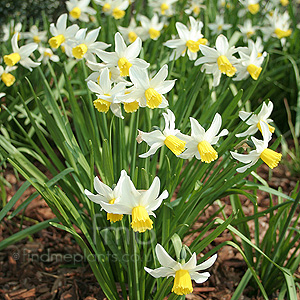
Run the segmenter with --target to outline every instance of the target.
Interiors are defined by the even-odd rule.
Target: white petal
[[[142,46],[142,42],[140,38],[138,37],[133,43],[129,45],[127,49],[125,50],[125,54],[124,56],[129,60],[136,58],[139,54],[141,50]]]
[[[162,142],[158,142],[154,143],[146,153],[139,155],[140,158],[145,158],[149,156],[154,154],[158,149],[164,145],[164,143]]]
[[[149,268],[145,267],[144,266],[144,270],[154,277],[154,278],[167,277],[172,276],[170,275],[175,276],[175,271],[169,268],[165,267],[161,267],[153,270]]]
[[[96,176],[94,179],[94,187],[97,193],[105,197],[109,201],[112,194],[112,189],[108,186],[99,180],[100,179]]]
[[[191,279],[195,281],[195,282],[199,284],[204,282],[207,281],[210,276],[211,275],[207,272],[201,273],[194,272],[190,272]]]
[[[214,254],[214,255],[204,262],[196,266],[192,271],[199,271],[204,270],[212,266],[215,262],[217,258],[217,254]]]
[[[194,270],[196,266],[197,260],[196,255],[195,251],[187,263],[186,263],[181,267],[185,270]]]
[[[101,207],[107,212],[109,213],[120,214],[124,214],[131,215],[132,211],[132,207],[129,207],[126,205],[121,204],[117,203],[113,204],[109,204],[104,202],[100,202]]]
[[[111,82],[109,78],[109,72],[108,68],[104,68],[100,76],[99,84],[102,89],[105,95],[106,94],[110,94],[111,86]]]
[[[118,31],[115,35],[115,52],[120,56],[118,57],[123,57],[126,49],[127,48],[125,43],[124,40],[119,32]]]
[[[216,136],[220,129],[222,123],[222,119],[219,113],[216,113],[216,114],[209,129],[206,132],[204,136],[204,139],[209,142],[211,142],[215,136]]]
[[[202,139],[205,133],[205,131],[203,127],[199,124],[197,120],[191,117],[190,116],[191,130],[191,136],[198,140],[198,139]]]
[[[151,81],[151,86],[154,87],[158,86],[160,84],[167,78],[168,74],[168,65],[165,64],[157,73],[151,80],[150,83]]]
[[[38,47],[39,46],[35,43],[32,43],[25,45],[20,48],[19,53],[21,57],[21,59],[23,59],[27,57],[33,53]]]
[[[155,200],[150,203],[147,209],[148,210],[152,212],[156,210],[161,204],[164,199],[168,198],[169,194],[167,190],[164,190],[162,194]]]
[[[86,39],[86,43],[89,43],[87,44],[95,42],[99,34],[99,32],[101,28],[102,27],[98,27],[98,28],[91,31],[87,34]]]
[[[89,199],[95,203],[100,204],[102,202],[106,202],[107,200],[106,198],[101,195],[95,195],[93,194],[89,191],[85,189],[84,192]]]
[[[222,35],[219,35],[216,41],[216,48],[221,55],[225,55],[229,47],[228,41],[226,37],[225,36],[221,34]]]
[[[169,256],[169,255],[163,247],[159,244],[157,244],[155,248],[156,255],[158,260],[161,265],[165,267],[172,268],[178,264],[173,258]]]
[[[144,89],[145,90],[149,88],[149,80],[147,70],[132,66],[129,70],[130,78],[134,85],[138,88]]]

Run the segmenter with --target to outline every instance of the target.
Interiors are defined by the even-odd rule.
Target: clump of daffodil
[[[144,158],[154,154],[158,149],[165,145],[176,155],[180,155],[185,149],[186,142],[177,136],[183,136],[178,129],[175,129],[175,116],[172,111],[168,109],[166,113],[162,113],[165,120],[165,127],[163,131],[159,130],[155,130],[148,133],[140,131],[139,130],[139,134],[137,138],[138,143],[145,141],[150,147],[149,151],[143,154],[139,155],[139,157]]]
[[[91,15],[91,16],[96,14],[96,10],[92,9],[94,8],[89,7],[90,1],[91,0],[68,0],[70,1],[66,1],[66,5],[69,12],[70,18],[71,21],[78,20],[85,22],[89,22],[89,15]]]
[[[129,71],[132,66],[136,66],[140,68],[146,68],[150,65],[147,62],[141,59],[137,58],[142,48],[142,42],[140,38],[138,38],[131,44],[127,47],[124,40],[118,31],[115,35],[115,52],[107,52],[100,50],[95,50],[96,55],[106,64],[108,68],[113,67],[118,67],[120,71],[121,76],[129,76]]]
[[[170,48],[174,49],[174,50],[170,57],[170,60],[177,59],[181,56],[185,55],[186,49],[190,60],[194,60],[197,58],[197,54],[200,49],[199,44],[206,45],[208,41],[202,36],[201,31],[203,24],[201,21],[196,21],[193,17],[189,16],[190,25],[190,29],[182,23],[178,22],[176,24],[176,28],[180,39],[174,39],[167,41],[164,45]]]
[[[262,130],[260,124],[261,121],[268,125],[269,131],[274,134],[275,128],[268,123],[273,122],[273,120],[269,118],[273,110],[273,104],[270,100],[268,104],[264,102],[262,106],[261,111],[257,114],[250,112],[241,111],[239,112],[239,116],[242,120],[246,122],[246,124],[251,126],[244,132],[239,134],[236,134],[236,137],[244,137],[250,135],[254,135],[259,129],[262,133]]]
[[[246,171],[249,168],[256,164],[256,163],[260,158],[272,169],[276,167],[279,163],[281,159],[282,154],[276,152],[268,148],[268,144],[271,139],[272,135],[269,128],[268,124],[263,121],[260,121],[260,126],[263,136],[263,140],[259,140],[252,136],[251,139],[254,144],[256,149],[249,152],[249,154],[243,154],[232,152],[230,152],[233,157],[239,161],[246,164],[244,167],[237,168],[237,172],[242,173]]]
[[[219,35],[216,41],[216,49],[203,45],[199,46],[201,51],[204,56],[199,58],[195,61],[195,66],[203,64],[201,71],[205,70],[206,74],[213,74],[213,86],[218,86],[220,82],[221,75],[225,74],[229,77],[233,77],[237,70],[234,65],[238,59],[233,56],[233,54],[240,50],[238,49],[240,48],[230,47],[227,38],[223,35]]]
[[[148,107],[152,109],[157,108],[164,108],[168,106],[168,102],[162,94],[168,93],[173,87],[175,83],[175,80],[165,80],[168,75],[168,66],[164,65],[153,78],[149,78],[148,71],[147,69],[142,69],[137,67],[133,67],[129,70],[131,82],[133,83],[133,87],[129,89],[129,93],[124,95],[123,100],[127,102],[137,101],[141,107]]]
[[[49,39],[49,43],[51,47],[52,48],[56,49],[60,47],[62,44],[65,48],[67,56],[72,56],[70,52],[71,49],[69,45],[70,41],[71,40],[72,40],[79,29],[78,25],[75,24],[71,26],[67,27],[67,14],[62,14],[58,19],[55,26],[54,22],[50,24],[50,31],[53,36],[53,37]]]
[[[121,177],[123,176],[121,187],[121,192],[119,201],[112,204],[102,201],[99,202],[103,209],[107,212],[112,214],[116,214],[131,215],[131,226],[134,231],[142,233],[153,228],[153,222],[148,215],[155,217],[154,211],[161,205],[162,201],[168,197],[168,193],[165,189],[159,197],[160,187],[160,181],[158,177],[155,177],[149,189],[147,190],[136,190],[136,189],[130,178],[123,169]]]
[[[33,62],[29,57],[38,47],[39,46],[35,43],[30,43],[19,48],[18,43],[18,33],[15,33],[12,38],[11,42],[13,53],[4,56],[4,61],[7,66],[11,67],[19,63],[24,67],[30,70],[31,72],[33,67],[37,67],[41,63]]]
[[[149,38],[156,40],[160,37],[161,33],[162,30],[164,26],[164,22],[159,22],[159,18],[157,14],[153,14],[155,15],[150,19],[145,16],[141,16],[140,19],[142,27],[144,30],[141,36],[142,39],[145,40]]]
[[[15,65],[14,67],[6,66],[5,70],[1,65],[0,67],[0,78],[4,84],[8,87],[12,86],[14,83],[16,79],[14,75],[10,74],[13,71],[18,68]]]
[[[221,115],[217,113],[214,118],[210,127],[207,131],[200,125],[196,119],[190,117],[191,129],[191,136],[182,136],[182,139],[186,141],[186,151],[179,155],[180,158],[189,159],[195,157],[199,160],[206,163],[210,163],[218,158],[218,154],[216,150],[212,146],[218,142],[219,138],[228,134],[228,130],[224,129],[219,133],[222,124],[222,120]]]
[[[123,181],[125,177],[126,172],[123,170],[119,179],[114,189],[111,188],[107,185],[100,181],[98,177],[95,177],[94,182],[94,188],[97,193],[96,195],[93,194],[85,188],[84,192],[90,200],[98,204],[107,203],[105,204],[111,205],[115,203],[119,203],[121,201],[122,193],[122,187]],[[123,216],[123,214],[121,214],[107,213],[107,220],[108,220],[112,222],[116,222],[122,220]]]
[[[107,15],[111,15],[117,20],[123,18],[125,15],[125,11],[128,7],[129,5],[129,1],[125,0],[95,0],[95,4],[96,3],[102,6],[102,11]]]
[[[189,294],[193,292],[192,279],[197,283],[202,283],[208,280],[210,276],[209,272],[200,273],[198,272],[207,269],[213,265],[217,258],[216,254],[214,255],[206,261],[198,265],[197,264],[197,259],[195,251],[187,263],[184,258],[179,262],[174,260],[159,243],[155,246],[156,257],[161,265],[162,266],[154,270],[146,267],[144,267],[145,271],[155,278],[166,277],[174,276],[174,283],[171,291],[178,295],[185,295]]]

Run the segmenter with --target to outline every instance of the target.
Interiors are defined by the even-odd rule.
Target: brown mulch
[[[35,299],[39,300],[62,299],[76,299],[95,300],[106,299],[99,286],[88,264],[83,258],[81,250],[69,233],[50,227],[5,249],[0,252],[0,299],[11,300]],[[247,268],[246,264],[238,251],[231,247],[225,245],[218,253],[218,259],[215,264],[210,270],[211,276],[208,281],[200,285],[194,284],[194,293],[185,297],[190,300],[229,300],[245,272]],[[37,221],[44,221],[55,217],[45,202],[38,196],[28,206],[25,211],[23,225],[19,224],[21,217],[17,216],[11,220],[5,219],[0,225],[0,241],[19,231],[21,226],[25,228],[32,225]],[[292,176],[287,168],[282,164],[274,170],[270,179],[268,166],[263,165],[259,168],[258,172],[261,177],[268,181],[269,185],[277,190],[280,185],[284,194],[290,194],[294,188],[298,179]],[[12,197],[22,184],[22,179],[18,182],[12,170],[8,168],[4,176],[12,185],[12,189],[7,189],[8,201]],[[269,207],[270,200],[267,193],[259,192],[258,196],[259,210],[263,210]],[[225,241],[233,240],[230,233],[226,231],[214,240],[207,250],[212,248]],[[218,205],[212,205],[199,220],[194,227],[201,226],[209,216],[218,209]],[[247,198],[242,198],[244,214],[249,215],[254,214],[253,205]],[[268,229],[268,216],[260,218],[260,225],[262,232]],[[232,212],[229,200],[225,198],[220,201],[226,205],[225,212],[228,217]],[[17,206],[36,190],[29,188],[19,202]],[[253,297],[242,296],[239,300],[262,299],[258,296]],[[254,223],[249,222],[250,229],[252,236],[254,231]],[[248,287],[245,294],[251,295],[251,287]],[[191,239],[186,239],[188,245]]]

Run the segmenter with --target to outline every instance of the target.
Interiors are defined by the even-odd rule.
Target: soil
[[[82,252],[70,234],[52,227],[47,228],[8,247],[0,252],[0,299],[10,300],[35,299],[39,300],[62,299],[83,299],[87,300],[106,299],[99,286],[89,266],[82,258]],[[203,284],[194,284],[193,294],[187,295],[185,299],[204,300],[229,300],[247,269],[246,264],[237,250],[226,245],[218,253],[218,259],[210,270],[211,276],[209,280]],[[24,213],[24,219],[21,224],[21,214],[9,220],[6,216],[0,226],[0,241],[19,231],[21,226],[24,229],[38,222],[51,219],[55,217],[43,199],[38,197],[29,204]],[[258,170],[258,174],[268,182],[270,186],[276,189],[281,186],[283,193],[290,194],[299,179],[292,175],[284,164],[280,164],[272,173],[273,177],[269,178],[269,168],[263,164]],[[12,169],[7,168],[4,174],[6,180],[13,186],[6,189],[8,202],[23,183],[22,179],[17,180]],[[269,197],[267,193],[259,192],[258,197],[259,210],[261,211],[269,207]],[[206,251],[225,241],[232,240],[230,233],[226,231],[215,239]],[[205,220],[220,207],[213,205],[199,219],[194,228],[202,225]],[[249,215],[254,213],[252,203],[245,197],[243,204],[244,214]],[[225,205],[225,212],[228,217],[232,212],[229,199],[225,198],[220,200]],[[260,219],[261,230],[268,230],[268,214]],[[15,207],[16,207],[36,190],[30,188]],[[254,297],[242,296],[239,300],[264,299],[258,295]],[[250,230],[253,237],[254,223],[249,222]],[[251,286],[244,291],[246,295],[251,295]],[[300,268],[295,275],[300,279]],[[184,242],[190,243],[192,236]],[[300,294],[298,290],[298,299],[300,299]],[[272,299],[277,299],[275,295]]]

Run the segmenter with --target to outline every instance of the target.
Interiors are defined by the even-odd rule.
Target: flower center
[[[217,61],[219,69],[222,73],[224,73],[229,77],[235,76],[234,75],[237,70],[229,61],[227,57],[224,55],[222,55],[218,57]]]
[[[111,102],[99,98],[99,99],[94,100],[93,103],[95,107],[99,112],[103,112],[107,113],[110,107],[111,103]]]
[[[195,6],[193,9],[193,13],[196,15],[199,15],[200,11],[200,7],[199,6]]]
[[[153,28],[150,28],[149,30],[149,34],[151,39],[157,39],[160,35],[160,31]]]
[[[218,158],[218,154],[215,149],[211,146],[211,144],[204,140],[198,143],[197,147],[201,157],[201,161],[206,163],[210,163]]]
[[[251,64],[249,66],[248,64],[247,70],[251,76],[254,80],[257,80],[262,70],[262,68],[260,67],[255,66],[257,65]]]
[[[287,6],[289,4],[289,0],[280,0],[280,2],[283,6]]]
[[[274,127],[269,125],[267,122],[263,121],[266,125],[267,123],[270,132],[273,133],[275,132],[275,128]],[[259,121],[257,124],[257,126],[261,133],[262,133],[262,131],[261,126]],[[260,121],[262,121],[261,119]]]
[[[260,8],[260,6],[257,2],[256,4],[252,4],[248,5],[248,10],[249,10],[251,14],[254,14],[258,13],[258,12]]]
[[[181,270],[176,271],[175,276],[174,284],[172,289],[172,293],[173,292],[178,295],[186,295],[192,293],[193,291],[192,283],[190,275],[188,271],[180,269]]]
[[[128,33],[128,38],[130,42],[131,43],[132,43],[136,40],[138,36],[137,35],[135,32],[132,31]]]
[[[148,213],[145,207],[141,206],[137,206],[132,209],[132,219],[131,226],[135,232],[136,231],[140,232],[145,232],[146,230],[150,230],[153,228],[152,224],[154,223],[153,222],[149,217]]]
[[[180,155],[185,149],[185,146],[186,142],[173,135],[168,135],[165,140],[164,142],[167,147],[176,155]]]
[[[44,54],[44,56],[52,57],[53,54],[49,52],[45,51]]]
[[[186,45],[191,52],[195,53],[199,51],[199,48],[200,42],[191,40],[188,40],[186,43]]]
[[[162,95],[158,93],[155,89],[151,88],[148,88],[145,92],[145,97],[147,102],[147,106],[152,109],[157,108],[162,102]]]
[[[223,25],[218,25],[217,29],[219,30],[217,31],[221,31],[223,29]]]
[[[77,46],[72,49],[72,53],[74,57],[78,59],[82,59],[85,53],[88,51],[88,46],[87,48],[86,44],[81,44]]]
[[[260,155],[260,158],[272,169],[276,167],[281,159],[282,155],[282,154],[276,152],[268,148],[264,149]]]
[[[280,29],[281,28],[276,28],[274,32],[275,32],[275,33],[279,39],[290,36],[292,34],[292,30],[290,29],[289,29],[285,31]]]
[[[58,35],[49,39],[49,43],[51,47],[56,49],[65,41],[65,37],[61,34],[59,35]]]
[[[111,221],[112,222],[116,222],[122,220],[123,216],[123,214],[119,214],[107,213],[107,220]],[[110,204],[114,204],[115,202],[115,198],[114,198],[110,200],[109,203]]]
[[[42,41],[40,40],[39,36],[35,35],[33,38],[33,41],[38,44],[39,43]]]
[[[160,9],[161,7],[161,14],[164,15],[165,15],[167,9],[169,9],[169,5],[165,3],[162,3]]]
[[[118,9],[120,8],[115,8],[114,7],[113,12],[112,14],[115,19],[120,19],[124,17],[125,13],[125,11],[123,10]]]
[[[10,87],[15,82],[15,78],[12,74],[8,73],[4,73],[1,75],[1,79],[7,87]]]
[[[120,58],[118,62],[118,66],[120,70],[120,75],[123,76],[128,76],[129,74],[129,70],[132,65],[127,59],[128,58],[123,57],[121,58]]]
[[[21,58],[19,54],[20,53],[11,53],[13,54],[5,55],[4,57],[4,61],[7,66],[13,66],[21,60]]]
[[[70,14],[74,19],[78,19],[80,17],[81,13],[81,9],[78,7],[73,8],[70,12]]]
[[[138,101],[134,101],[132,102],[127,102],[129,103],[124,102],[124,109],[126,113],[131,113],[137,111],[139,107],[139,103]]]
[[[251,30],[246,33],[247,38],[250,38],[255,32]]]
[[[103,5],[102,10],[103,12],[107,12],[111,9],[111,5],[108,3],[107,3]]]

